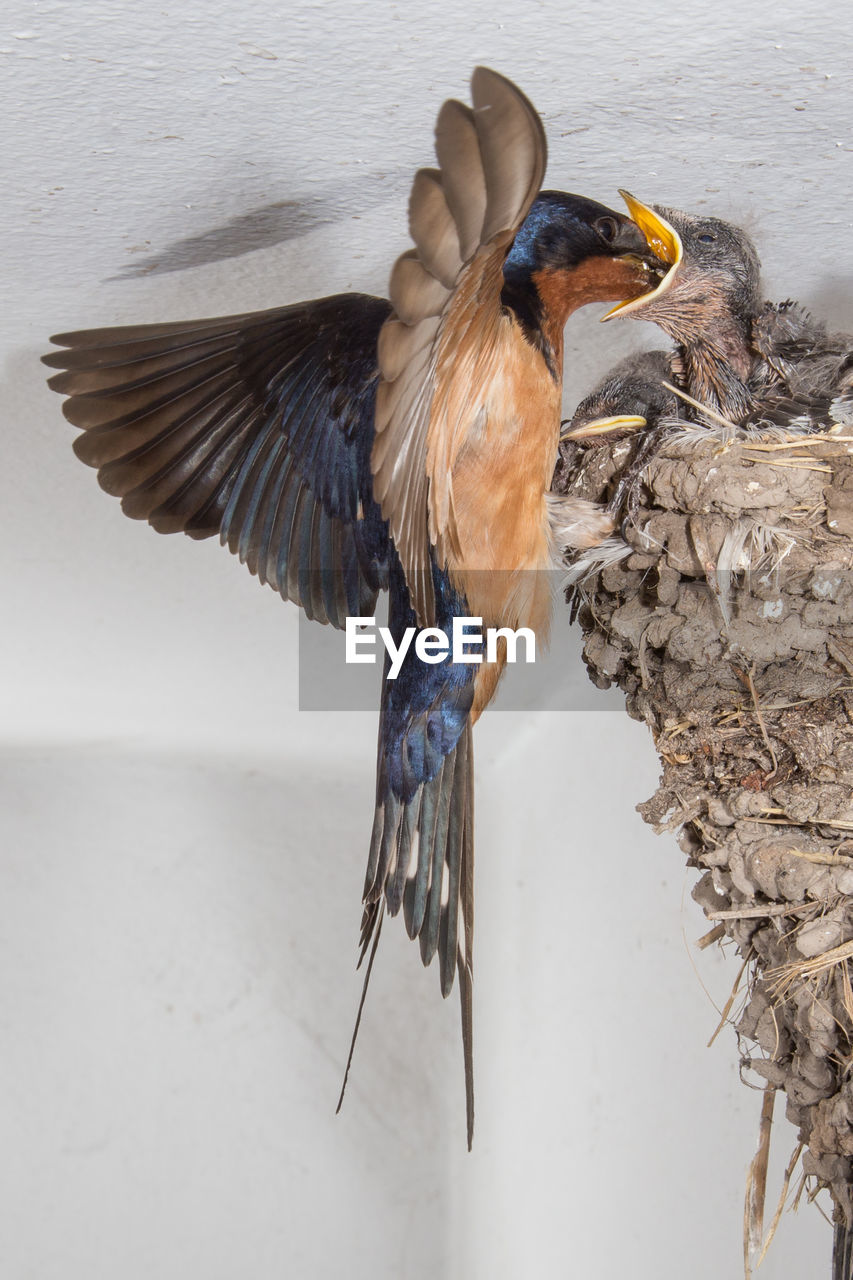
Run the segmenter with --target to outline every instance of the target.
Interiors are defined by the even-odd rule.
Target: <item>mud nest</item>
[[[743,1069],[764,1082],[767,1142],[773,1093],[785,1091],[788,1119],[797,1127],[809,1186],[831,1190],[837,1224],[853,1220],[853,584],[853,431],[830,426],[820,435],[734,437],[696,427],[673,431],[644,469],[636,516],[609,546],[575,561],[570,599],[585,637],[584,655],[591,678],[601,688],[616,682],[625,693],[628,713],[650,726],[663,768],[658,791],[638,809],[657,832],[674,831],[690,865],[700,873],[691,893],[713,925],[701,944],[730,939],[742,958],[741,1008],[734,1021]],[[605,502],[636,444],[629,439],[616,445],[565,445],[553,487],[562,492]]]

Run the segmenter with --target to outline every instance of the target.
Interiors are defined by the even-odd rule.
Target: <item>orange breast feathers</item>
[[[518,322],[497,307],[478,308],[476,297],[461,291],[443,325],[437,360],[436,381],[427,439],[430,533],[441,563],[447,562],[454,583],[465,592],[471,614],[483,617],[485,626],[532,626],[544,642],[550,611],[551,589],[547,570],[552,567],[546,492],[550,486],[559,440],[561,392],[540,353],[524,340]]]

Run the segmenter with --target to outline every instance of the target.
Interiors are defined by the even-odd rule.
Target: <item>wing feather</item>
[[[434,623],[435,603],[428,556],[438,526],[430,511],[431,498],[427,458],[438,361],[445,325],[461,297],[476,297],[476,314],[486,336],[500,312],[501,266],[510,243],[541,186],[547,154],[543,128],[533,107],[512,83],[486,68],[477,68],[472,79],[473,109],[452,100],[443,105],[436,125],[436,152],[440,169],[418,171],[410,198],[410,231],[416,248],[399,259],[392,273],[390,290],[394,314],[384,325],[379,342],[380,383],[376,405],[376,431],[371,460],[375,497],[386,520],[402,563],[416,619],[422,626]],[[472,350],[470,368],[477,368],[476,349]],[[475,348],[479,332],[474,332],[468,345]],[[443,451],[433,445],[435,457]]]
[[[444,193],[442,174],[435,169],[422,169],[417,172],[412,187],[409,204],[409,227],[419,258],[427,272],[434,277],[449,291],[453,289],[463,264],[458,230]]]
[[[440,166],[442,186],[447,205],[456,227],[462,262],[469,262],[480,246],[487,208],[486,180],[480,148],[480,141],[473,109],[451,98],[441,107],[436,126],[436,153]]]
[[[386,382],[395,383],[409,367],[415,367],[421,373],[428,363],[430,353],[439,327],[440,316],[429,316],[413,324],[407,324],[399,320],[389,320],[383,326],[377,343],[378,359]]]
[[[343,295],[270,311],[200,321],[66,333],[53,340],[66,348],[44,357],[49,367],[61,370],[49,380],[52,387],[66,396],[65,416],[83,431],[75,442],[75,453],[98,471],[101,486],[121,500],[124,511],[163,532],[183,531],[196,538],[216,535],[262,580],[305,607],[311,616],[343,627],[348,605],[360,605],[359,613],[372,612],[376,592],[386,579],[389,548],[386,527],[373,495],[370,459],[377,378],[376,342],[390,304],[362,295]]]
[[[547,145],[541,120],[531,103],[511,82],[488,68],[478,66],[472,76],[472,96],[476,124],[486,181],[487,208],[480,238],[484,244],[498,239],[510,241],[542,186],[547,160]]]
[[[389,286],[389,295],[396,314],[403,323],[414,325],[427,316],[440,316],[448,297],[448,291],[443,284],[428,272],[417,256],[416,251],[410,250],[399,257],[392,270]]]
[[[215,366],[221,365],[223,356],[228,352],[237,353],[237,347],[233,333],[202,340],[191,346],[174,347],[122,361],[115,353],[108,363],[101,354],[96,363],[82,359],[86,352],[69,351],[68,370],[51,378],[51,388],[65,395],[77,395],[90,394],[148,384],[177,370],[188,370],[210,360]],[[114,352],[121,352],[125,348],[116,348]]]

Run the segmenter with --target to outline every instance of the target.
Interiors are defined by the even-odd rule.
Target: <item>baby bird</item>
[[[669,225],[673,240],[673,266],[654,293],[618,305],[605,318],[621,315],[654,322],[673,340],[674,350],[642,353],[623,362],[577,407],[568,437],[577,440],[652,424],[665,416],[724,427],[781,427],[795,431],[815,430],[830,420],[847,421],[851,413],[850,392],[853,381],[853,336],[833,333],[794,301],[774,303],[761,300],[760,263],[754,244],[744,231],[722,220],[655,206],[655,214]],[[636,221],[646,215],[646,207],[622,192]]]
[[[761,300],[760,263],[754,244],[743,230],[721,220],[655,206],[655,213],[670,227],[669,272],[654,292],[614,307],[605,319],[618,314],[655,322],[672,340],[675,348],[635,355],[617,365],[575,411],[563,448],[568,451],[605,436],[611,442],[639,429],[642,433],[632,457],[621,473],[608,504],[614,516],[622,517],[623,529],[634,520],[639,504],[639,479],[665,434],[688,427],[748,435],[779,431],[786,436],[825,431],[833,425],[853,425],[853,334],[833,333],[794,300],[777,303]],[[586,556],[575,557],[569,581],[580,582],[588,571],[627,555],[631,547],[615,537]],[[850,1280],[853,1275],[853,1228],[836,1221],[832,1280]],[[634,219],[642,226],[646,208],[622,191]],[[571,467],[570,456],[564,455],[563,464]]]

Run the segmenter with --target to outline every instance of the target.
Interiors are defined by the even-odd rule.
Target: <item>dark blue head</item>
[[[654,287],[659,277],[654,268],[660,267],[639,227],[627,217],[583,196],[545,190],[536,198],[513,243],[504,264],[503,304],[515,313],[528,338],[538,346],[559,353],[563,327],[570,313],[589,302],[630,299]]]
[[[589,258],[610,258],[627,254],[654,261],[643,233],[628,217],[585,197],[554,191],[542,191],[535,200],[516,237],[504,265],[505,280],[517,280],[541,270],[572,270]]]

